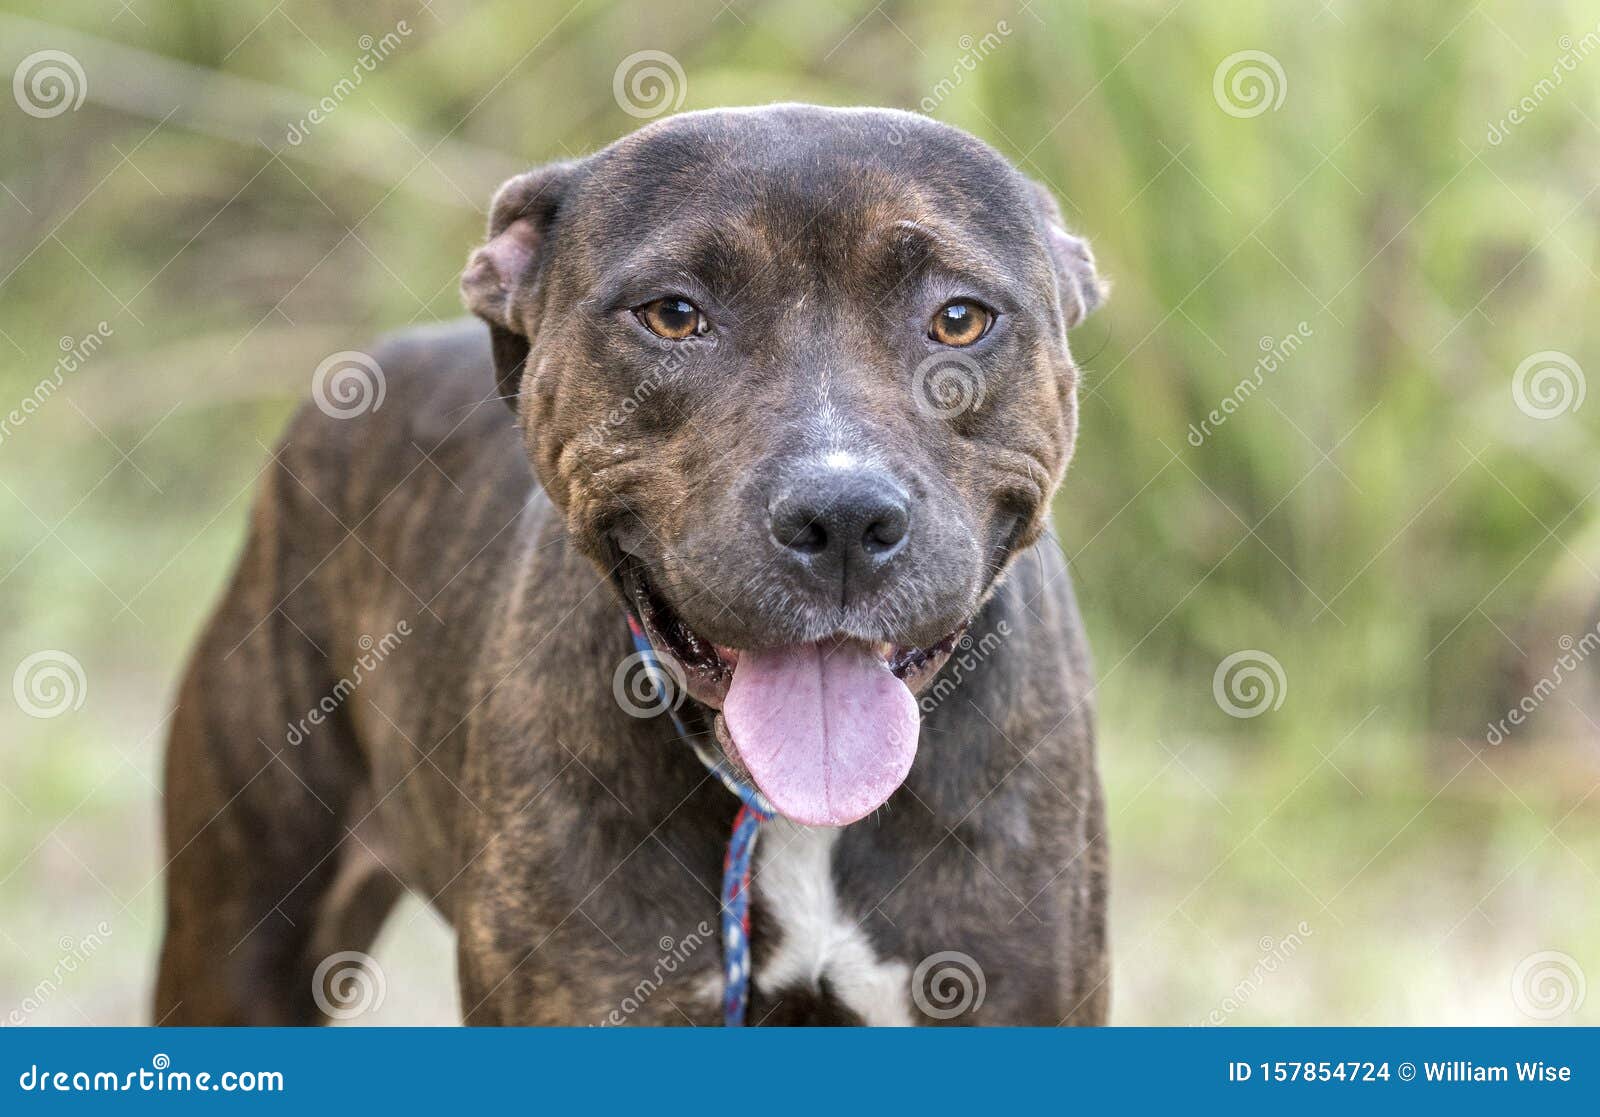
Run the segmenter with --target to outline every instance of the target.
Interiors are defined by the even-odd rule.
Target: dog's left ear
[[[1054,266],[1060,300],[1067,328],[1075,327],[1104,301],[1109,293],[1109,284],[1098,275],[1092,251],[1085,239],[1071,233],[1066,229],[1056,200],[1048,190],[1036,183],[1031,183],[1044,228],[1045,238]]]
[[[577,164],[565,162],[544,166],[511,179],[498,190],[491,205],[487,243],[473,251],[459,284],[467,307],[489,325],[497,380],[502,395],[515,413],[515,399],[530,346],[528,319],[542,263],[546,258],[553,229]]]

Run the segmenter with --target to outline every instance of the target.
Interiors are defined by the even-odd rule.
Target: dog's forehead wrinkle
[[[889,228],[891,232],[898,233],[910,239],[925,238],[936,243],[942,239],[937,231],[913,219],[905,218],[893,222]]]
[[[895,114],[879,112],[852,117],[838,110],[778,108],[681,115],[649,126],[620,141],[602,164],[605,189],[595,193],[617,197],[621,213],[674,226],[689,219],[724,224],[739,222],[758,238],[833,232],[841,242],[855,243],[896,226],[949,241],[958,228],[938,226],[941,213],[971,215],[973,225],[1017,225],[1027,207],[1019,176],[996,151],[957,130],[918,118],[909,130],[923,141],[898,147],[872,135],[872,125],[895,128]]]

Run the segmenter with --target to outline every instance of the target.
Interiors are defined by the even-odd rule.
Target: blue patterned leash
[[[667,676],[650,641],[631,613],[627,619],[635,648],[679,736],[690,743],[702,765],[741,801],[725,854],[722,879],[720,924],[723,944],[724,981],[723,1014],[725,1027],[744,1026],[748,1003],[751,972],[749,937],[750,924],[749,897],[754,850],[761,824],[778,813],[759,790],[736,776],[723,758],[690,733],[678,714],[674,698],[678,689]]]

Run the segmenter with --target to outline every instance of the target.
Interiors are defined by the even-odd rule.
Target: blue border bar
[[[998,1105],[1027,1104],[1032,1112],[1069,1113],[1091,1107],[1164,1104],[1274,1113],[1414,1112],[1419,1105],[1503,1112],[1508,1099],[1593,1107],[1600,1096],[1600,1032],[1592,1029],[957,1029],[890,1030],[330,1029],[68,1029],[0,1029],[0,1114],[60,1111],[163,1112],[181,1109],[368,1113],[436,1106],[452,1111],[698,1113],[802,1114],[812,1117],[919,1110],[986,1113]],[[280,1090],[226,1093],[219,1087],[226,1073],[282,1075]],[[102,1083],[101,1090],[59,1089],[77,1083]],[[129,1089],[106,1090],[112,1074]],[[1484,1068],[1491,1080],[1474,1080],[1474,1068]]]

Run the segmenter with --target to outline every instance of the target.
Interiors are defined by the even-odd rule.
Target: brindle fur
[[[632,650],[614,580],[614,532],[631,529],[657,541],[652,575],[697,631],[731,646],[807,636],[821,612],[762,595],[767,542],[749,525],[761,486],[780,476],[814,405],[818,370],[831,377],[833,406],[916,490],[918,558],[896,603],[901,643],[930,642],[978,607],[958,685],[927,713],[912,774],[883,810],[844,831],[833,856],[834,885],[882,958],[911,965],[936,951],[964,951],[983,967],[984,1006],[950,1023],[1101,1023],[1107,1018],[1106,845],[1093,746],[1090,669],[1065,566],[1053,542],[1038,542],[1074,442],[1076,378],[1064,334],[1100,297],[1087,248],[1061,230],[1053,203],[977,140],[907,113],[783,107],[671,117],[587,159],[529,173],[500,192],[490,238],[514,237],[514,276],[497,275],[496,238],[472,262],[463,289],[482,318],[394,336],[373,351],[387,382],[382,408],[348,420],[302,408],[266,470],[237,572],[191,661],[178,701],[166,766],[167,926],[153,1015],[165,1024],[319,1023],[311,974],[332,951],[366,950],[403,889],[421,894],[456,928],[463,1019],[472,1024],[602,1024],[622,1005],[629,1023],[718,1023],[717,887],[735,800],[708,776],[666,718],[632,718],[613,697],[613,672]],[[938,252],[983,265],[1013,301],[1004,347],[983,357],[984,402],[955,420],[919,412],[909,397],[919,271],[929,243],[915,230],[874,256],[877,230],[904,221],[942,233]],[[736,338],[673,365],[654,395],[617,414],[663,355],[622,332],[597,304],[641,248],[715,290]],[[763,990],[759,977],[779,935],[755,904],[753,1023],[853,1022],[829,986]],[[352,689],[340,686],[364,652],[404,621],[411,631]],[[331,694],[334,711],[295,745],[288,729]],[[693,732],[710,733],[708,714],[691,702],[682,710]],[[686,956],[662,974],[665,936]]]

